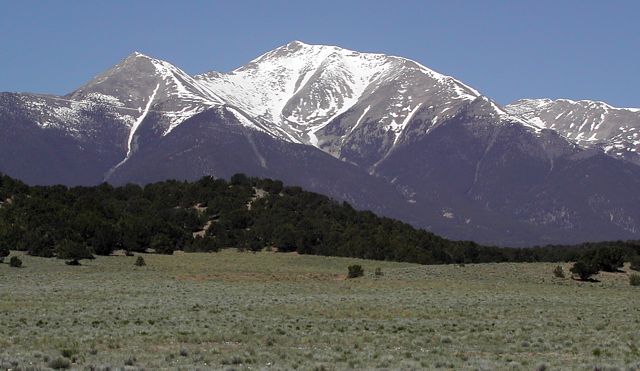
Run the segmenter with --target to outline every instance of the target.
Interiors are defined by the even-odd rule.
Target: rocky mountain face
[[[542,127],[552,129],[569,139],[587,148],[599,148],[609,155],[627,160],[640,165],[640,109],[630,108],[615,108],[603,102],[585,100],[575,101],[564,99],[555,100],[545,99],[523,99],[510,104],[505,107],[508,112],[521,117]]]
[[[0,171],[36,184],[145,183],[170,178],[193,180],[207,174],[224,178],[238,172],[280,179],[381,214],[397,218],[454,239],[470,239],[483,243],[520,246],[640,237],[640,167],[632,163],[637,147],[638,111],[574,102],[566,106],[562,101],[520,101],[503,108],[468,85],[404,58],[351,51],[336,47],[292,42],[265,54],[229,73],[210,72],[193,77],[167,62],[136,53],[65,97],[8,93],[0,94]]]

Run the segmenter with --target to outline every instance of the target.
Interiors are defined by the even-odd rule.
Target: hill
[[[134,252],[152,251],[167,254],[180,250],[191,252],[211,252],[230,247],[256,251],[265,249],[306,254],[412,262],[424,264],[535,261],[564,261],[575,260],[586,251],[611,246],[624,248],[628,257],[640,253],[640,244],[633,242],[612,242],[574,246],[550,246],[526,249],[485,246],[469,241],[452,241],[402,222],[355,209],[348,204],[297,187],[285,186],[281,181],[248,177],[237,173],[228,181],[206,177],[194,182],[165,181],[141,186],[130,184],[120,187],[103,184],[95,187],[29,186],[5,175],[0,178],[0,248],[21,250],[38,257],[87,258],[94,254],[109,255],[115,250]]]

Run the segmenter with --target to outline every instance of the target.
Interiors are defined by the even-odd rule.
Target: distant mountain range
[[[640,109],[616,109],[602,102],[558,100],[522,100],[503,107],[466,84],[402,57],[356,52],[332,46],[310,45],[295,41],[267,53],[229,73],[210,72],[193,77],[171,64],[136,52],[67,96],[0,93],[0,171],[33,184],[91,185],[106,181],[119,185],[128,182],[145,183],[171,178],[192,180],[207,175],[226,178],[239,171],[254,176],[276,178],[427,229],[452,239],[471,239],[484,244],[523,246],[540,244],[640,238]]]
[[[555,100],[545,99],[523,99],[515,102],[505,107],[508,112],[520,116],[541,127],[555,130],[563,136],[585,148],[600,148],[610,155],[640,164],[640,108],[615,108],[603,102],[585,100],[579,101],[574,101],[566,99]]]

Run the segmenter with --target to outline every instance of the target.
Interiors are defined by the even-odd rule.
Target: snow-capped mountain
[[[236,172],[281,179],[385,215],[392,216],[452,238],[507,245],[521,245],[611,239],[640,238],[640,167],[585,147],[592,142],[613,153],[622,138],[636,146],[637,111],[587,106],[579,117],[578,105],[555,111],[548,102],[522,101],[504,108],[471,87],[406,58],[352,51],[333,46],[311,45],[295,41],[271,51],[228,73],[213,72],[192,76],[167,62],[136,52],[67,96],[0,93],[0,171],[32,183],[47,184],[145,183],[170,178],[193,180],[207,174],[226,178]]]
[[[352,152],[356,146],[365,150],[366,142],[374,137],[382,143],[372,152],[363,155],[375,157],[374,164],[399,143],[417,139],[414,132],[410,138],[404,135],[411,121],[419,116],[422,122],[419,133],[426,134],[439,123],[454,115],[473,100],[482,99],[490,103],[488,107],[497,116],[531,126],[525,121],[513,117],[474,89],[451,77],[440,74],[406,58],[353,51],[334,46],[310,45],[295,41],[258,57],[246,65],[228,73],[211,72],[194,77],[227,102],[241,109],[263,125],[273,135],[288,141],[313,145],[339,158],[353,162],[359,162]]]
[[[88,83],[67,96],[70,100],[81,101],[92,96],[103,96],[120,106],[135,110],[133,114],[139,120],[142,114],[151,110],[160,113],[164,120],[163,134],[167,133],[187,118],[201,112],[204,108],[225,103],[219,97],[182,70],[165,61],[152,58],[138,52],[134,52],[120,63],[96,77]]]
[[[524,99],[515,102],[505,107],[507,111],[542,127],[555,130],[567,138],[585,147],[594,148],[601,148],[608,154],[640,164],[640,108],[615,108],[603,102],[586,100],[576,101],[565,99],[552,100],[548,99]]]

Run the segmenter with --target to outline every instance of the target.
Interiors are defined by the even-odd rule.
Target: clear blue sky
[[[192,74],[213,70],[228,71],[247,62],[262,53],[293,40],[322,44],[331,44],[361,51],[381,52],[410,58],[442,73],[454,76],[503,104],[523,97],[541,97],[603,100],[618,106],[640,107],[640,1],[593,0],[483,1],[375,1],[241,1],[52,1],[0,0],[0,91],[21,91],[66,94],[136,50],[171,62]]]

